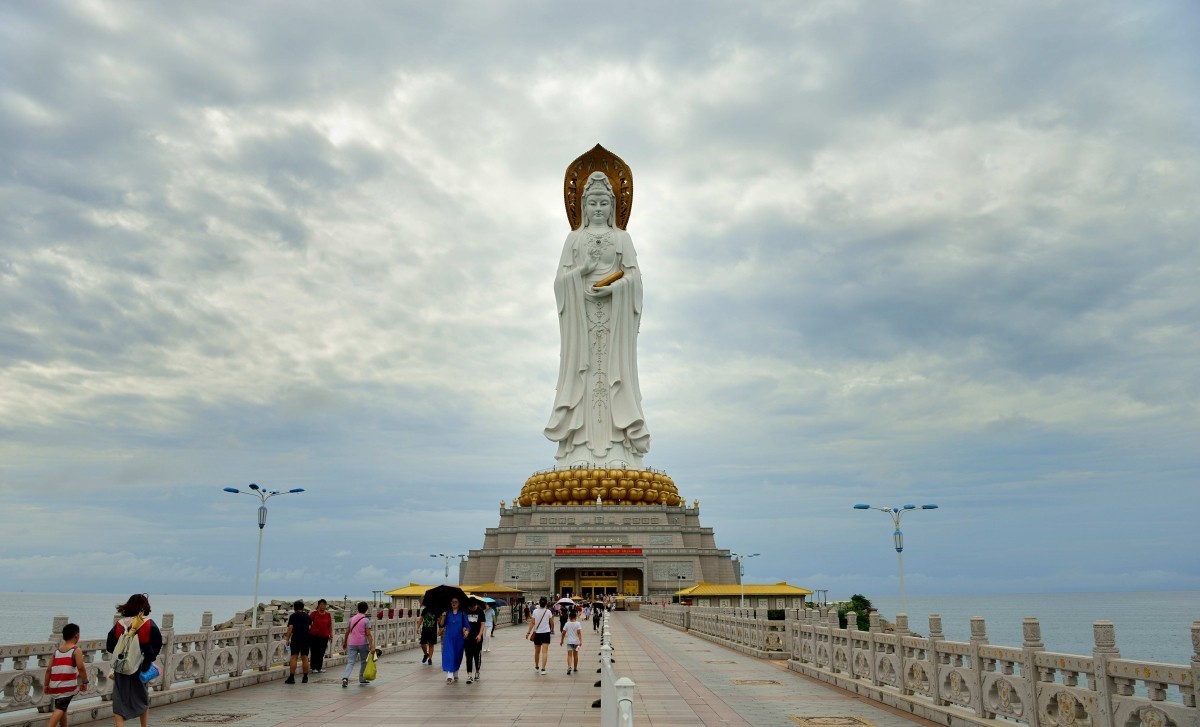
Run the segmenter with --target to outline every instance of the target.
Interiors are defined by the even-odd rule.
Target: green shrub
[[[852,611],[856,613],[858,630],[863,631],[867,631],[870,625],[869,612],[874,610],[870,600],[860,594],[853,594],[848,602],[838,606],[838,611],[839,623],[841,628],[847,628],[847,621],[846,614]]]

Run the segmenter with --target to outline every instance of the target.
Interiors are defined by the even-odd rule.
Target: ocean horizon
[[[968,641],[971,616],[985,617],[989,643],[1020,648],[1023,638],[1023,618],[1038,617],[1046,651],[1087,656],[1093,652],[1093,621],[1106,620],[1113,622],[1122,658],[1173,664],[1190,664],[1192,653],[1190,629],[1193,621],[1200,620],[1200,591],[1159,591],[1151,592],[1076,592],[1064,593],[908,595],[909,629],[927,636],[929,614],[941,615],[946,639],[954,641]],[[110,630],[115,606],[129,594],[0,592],[0,607],[9,617],[0,620],[0,644],[43,642],[49,639],[55,614],[64,614],[81,627],[83,639],[101,638]],[[209,595],[151,594],[152,617],[160,621],[164,613],[173,613],[176,632],[198,631],[204,611],[212,611],[214,623],[219,623],[250,607],[252,598],[246,595]],[[288,595],[260,595],[259,601],[327,598],[330,602],[372,600],[370,596],[292,594]],[[893,622],[901,604],[898,595],[867,596],[883,618]]]

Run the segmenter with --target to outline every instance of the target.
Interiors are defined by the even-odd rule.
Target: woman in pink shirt
[[[363,676],[366,667],[368,655],[374,650],[373,639],[370,627],[370,621],[367,616],[368,604],[364,601],[357,604],[358,613],[352,617],[348,623],[343,643],[343,648],[348,658],[342,681],[342,687],[346,688],[356,660],[361,659],[359,671],[359,685],[363,686],[369,683]]]

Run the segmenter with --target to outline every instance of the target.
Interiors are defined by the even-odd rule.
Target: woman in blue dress
[[[439,620],[440,632],[442,636],[442,669],[446,672],[448,684],[458,681],[458,672],[463,662],[465,637],[469,630],[466,614],[461,611],[458,598],[452,598],[450,602],[450,610],[443,614]]]

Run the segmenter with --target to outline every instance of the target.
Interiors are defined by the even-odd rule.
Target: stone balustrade
[[[286,675],[285,626],[264,625],[251,629],[247,612],[236,615],[233,629],[213,630],[211,611],[204,613],[199,632],[179,633],[173,629],[173,614],[165,614],[158,623],[165,644],[156,662],[162,674],[151,682],[152,707],[281,678]],[[0,727],[42,727],[47,719],[38,713],[47,711],[52,700],[44,694],[43,676],[58,639],[33,643],[0,645]],[[89,689],[74,698],[69,715],[72,722],[105,719],[111,716],[112,678],[105,638],[79,642],[90,679]],[[419,618],[396,615],[389,618],[387,609],[379,619],[372,609],[372,633],[376,647],[388,653],[419,647]],[[327,667],[345,664],[347,656],[340,650],[347,623],[334,623],[331,654],[324,660]],[[514,623],[512,612],[502,607],[496,621],[497,628]],[[64,615],[54,617],[51,633],[58,633],[69,619]]]
[[[944,639],[940,615],[929,617],[929,637],[912,635],[905,614],[898,615],[894,633],[883,633],[877,613],[871,613],[869,631],[858,631],[856,613],[846,615],[851,628],[841,629],[836,611],[788,609],[783,620],[768,620],[763,609],[715,608],[643,604],[639,616],[758,657],[788,660],[789,669],[944,725],[975,725],[991,727],[1010,721],[1037,727],[1200,727],[1200,713],[1196,702],[1200,671],[1200,620],[1191,625],[1193,655],[1190,666],[1121,659],[1111,622],[1096,621],[1093,627],[1095,644],[1091,657],[1045,651],[1037,618],[1023,620],[1023,644],[1017,647],[988,644],[985,619],[971,618],[969,642],[955,642]]]

